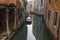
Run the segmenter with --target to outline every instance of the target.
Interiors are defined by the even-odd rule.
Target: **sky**
[[[31,1],[33,0],[29,0],[27,1]]]

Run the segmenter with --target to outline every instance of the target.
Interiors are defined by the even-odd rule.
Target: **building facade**
[[[31,12],[32,8],[32,1],[28,1],[27,4],[27,11],[30,12]]]
[[[53,40],[60,40],[60,7],[59,3],[60,5],[60,0],[45,0],[45,11],[44,18],[46,23],[45,23],[48,29],[50,30],[53,35]]]
[[[34,5],[34,9],[35,13],[40,14],[40,15],[45,13],[43,13],[44,9],[44,0],[35,0]]]

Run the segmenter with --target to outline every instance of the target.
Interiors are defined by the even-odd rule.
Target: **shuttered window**
[[[48,11],[48,20],[50,20],[50,11]]]
[[[57,21],[57,14],[58,16],[57,12],[55,12],[54,19],[54,25],[56,25]]]

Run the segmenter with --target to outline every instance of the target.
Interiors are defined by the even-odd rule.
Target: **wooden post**
[[[9,24],[8,21],[8,10],[7,8],[6,19],[6,24],[8,36],[10,36]]]
[[[15,16],[14,21],[13,29],[16,30],[17,30],[17,18],[16,20],[17,16],[17,13],[15,9],[14,18]]]
[[[34,12],[34,0],[32,0],[32,12]]]
[[[30,11],[34,13],[34,0],[32,0],[32,11]],[[34,29],[34,15],[32,15],[32,26]],[[33,31],[33,30],[32,29],[32,31]]]

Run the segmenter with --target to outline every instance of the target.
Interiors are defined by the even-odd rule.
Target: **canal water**
[[[34,16],[34,20],[33,29],[33,33],[35,36],[36,40],[52,40],[52,35],[50,31],[46,26],[44,20],[44,15],[39,15],[35,14]]]
[[[33,36],[32,28],[32,24],[30,25],[23,24],[21,28],[19,29],[18,30],[15,34],[10,40],[36,40],[34,34]]]
[[[34,34],[33,36],[32,27],[32,23],[31,25],[27,25],[28,31],[26,32],[28,32],[27,36],[27,40],[36,40]]]
[[[18,29],[18,30],[15,34],[11,39],[12,40],[52,40],[52,34],[51,33],[48,29],[47,27],[46,29],[46,25],[45,27],[43,16],[36,16],[35,14],[34,19],[34,27],[32,27],[32,24],[30,25],[23,24],[21,27],[21,28]]]

